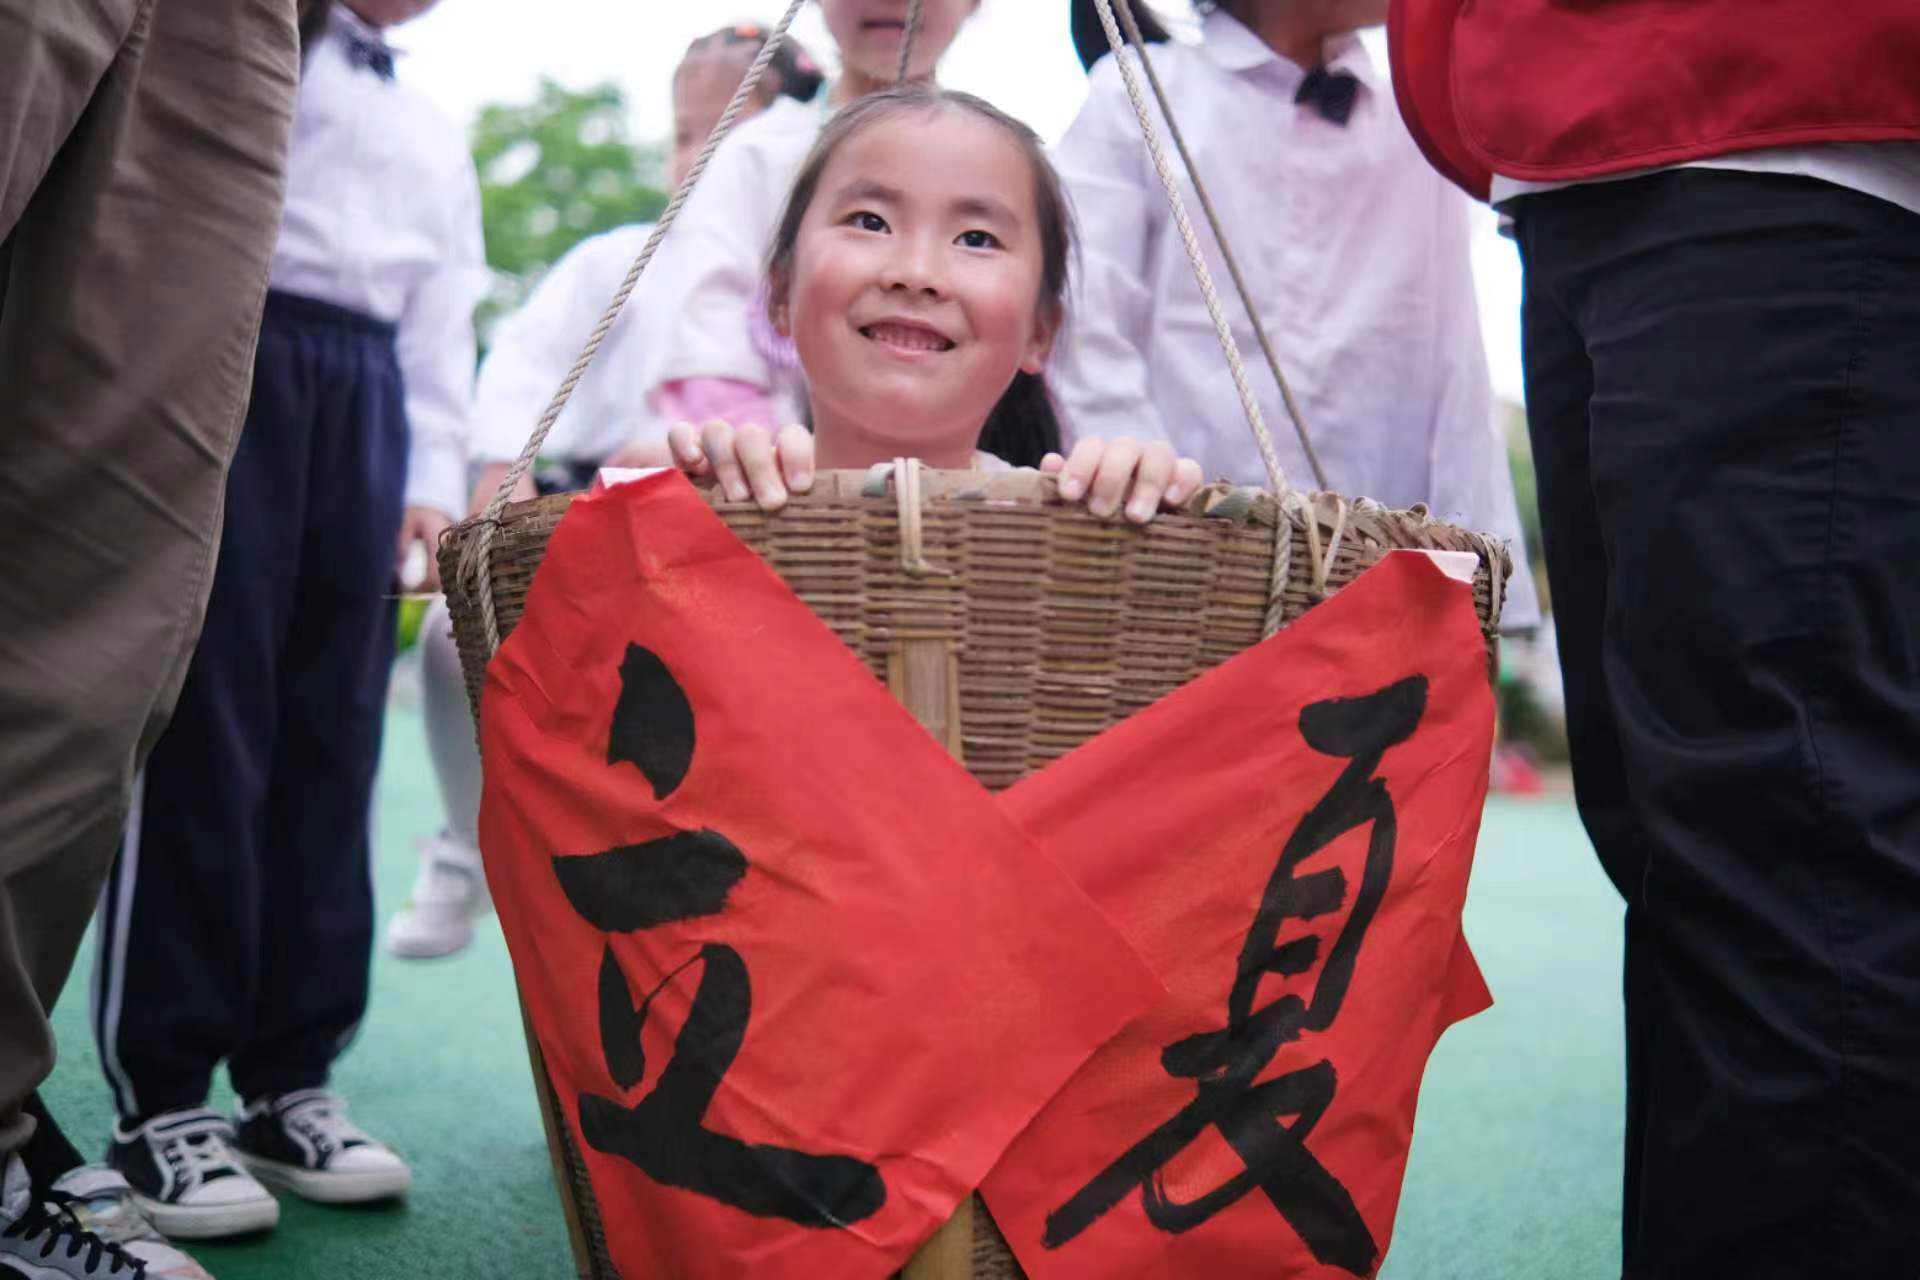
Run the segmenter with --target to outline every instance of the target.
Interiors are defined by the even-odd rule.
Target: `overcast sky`
[[[772,23],[783,8],[778,0],[443,0],[426,16],[394,33],[393,44],[406,51],[400,73],[464,123],[485,103],[528,99],[543,74],[575,89],[615,79],[626,88],[635,108],[635,131],[642,138],[663,138],[669,130],[668,80],[689,41],[727,22]],[[1062,0],[984,0],[980,12],[966,27],[941,67],[944,83],[980,94],[1027,122],[1051,142],[1068,127],[1084,96],[1084,81],[1068,35],[1067,6]],[[1518,316],[1519,272],[1512,245],[1497,235],[1491,214],[1484,213],[1476,224],[1474,256],[1486,340],[1496,388],[1506,399],[1520,399]],[[831,46],[816,8],[810,4],[795,23],[795,35],[822,62],[831,65]],[[1368,40],[1376,61],[1385,67],[1384,39]]]

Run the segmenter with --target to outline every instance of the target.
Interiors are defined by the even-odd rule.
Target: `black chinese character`
[[[1333,1025],[1350,985],[1360,947],[1391,880],[1397,825],[1392,798],[1374,773],[1387,749],[1411,736],[1425,711],[1428,681],[1416,675],[1366,697],[1313,703],[1300,714],[1301,736],[1316,752],[1350,761],[1328,792],[1303,816],[1285,846],[1242,948],[1222,1030],[1192,1036],[1164,1048],[1161,1065],[1170,1076],[1195,1081],[1196,1099],[1122,1155],[1047,1219],[1043,1243],[1050,1249],[1067,1245],[1138,1188],[1148,1220],[1163,1232],[1178,1233],[1197,1228],[1257,1188],[1297,1232],[1319,1262],[1362,1276],[1372,1273],[1380,1251],[1346,1188],[1307,1148],[1306,1141],[1335,1098],[1338,1080],[1329,1060],[1256,1084],[1282,1045]],[[1301,863],[1345,834],[1369,823],[1372,827],[1362,878],[1346,920],[1329,949],[1308,1001],[1289,993],[1256,1010],[1255,997],[1266,974],[1293,976],[1308,972],[1320,959],[1321,937],[1311,933],[1280,943],[1281,926],[1289,921],[1308,922],[1337,911],[1347,901],[1347,878],[1337,867],[1299,875]],[[1194,1201],[1175,1201],[1164,1188],[1162,1169],[1212,1126],[1234,1150],[1245,1171]]]
[[[640,1036],[653,1000],[679,975],[698,963],[702,972],[690,1010],[656,1086],[635,1106],[587,1093],[578,1099],[582,1135],[592,1148],[628,1161],[659,1183],[700,1194],[757,1216],[781,1218],[808,1227],[846,1226],[872,1215],[886,1203],[886,1186],[876,1167],[852,1157],[815,1155],[769,1144],[750,1144],[704,1127],[704,1116],[743,1043],[751,1013],[751,982],[743,958],[729,946],[708,943],[636,1004],[627,978],[611,945],[603,956],[598,990],[602,1049],[611,1077],[624,1090],[640,1084],[647,1069]],[[574,910],[604,932],[629,932],[720,913],[750,866],[744,854],[720,834],[702,829],[585,856],[553,858],[555,873]],[[621,668],[622,687],[609,738],[609,764],[634,764],[662,800],[680,786],[691,766],[695,740],[693,709],[678,683],[654,653],[631,645]]]

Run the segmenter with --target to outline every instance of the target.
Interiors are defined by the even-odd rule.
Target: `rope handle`
[[[516,486],[530,469],[540,449],[598,353],[662,240],[672,227],[721,143],[731,132],[745,106],[754,93],[806,0],[790,0],[787,10],[769,34],[696,159],[659,218],[653,230],[534,429],[520,455],[508,470],[481,516],[478,534],[467,546],[460,564],[460,576],[473,585],[480,607],[489,653],[499,649],[500,635],[491,571],[491,553],[500,518]]]
[[[1156,127],[1149,114],[1140,82],[1128,54],[1129,48],[1144,69],[1229,271],[1279,387],[1298,437],[1321,489],[1328,486],[1296,400],[1272,349],[1216,213],[1176,123],[1163,88],[1149,58],[1129,0],[1096,0],[1096,6],[1150,157],[1163,188],[1174,222],[1205,304],[1264,465],[1271,490],[1279,495],[1289,488],[1270,433],[1250,385],[1245,366]],[[1127,28],[1124,37],[1115,16],[1116,7]]]

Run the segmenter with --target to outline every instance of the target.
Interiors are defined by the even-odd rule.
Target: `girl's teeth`
[[[948,349],[952,344],[940,336],[929,331],[905,326],[879,325],[870,328],[868,332],[871,338],[891,346],[914,351],[942,351]]]

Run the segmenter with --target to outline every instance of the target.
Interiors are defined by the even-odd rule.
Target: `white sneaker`
[[[252,1173],[263,1182],[320,1203],[362,1203],[401,1197],[410,1189],[411,1169],[396,1153],[345,1120],[345,1099],[328,1090],[310,1089],[260,1099],[244,1108],[239,1125],[238,1151]]]
[[[166,1112],[128,1132],[116,1123],[108,1153],[108,1164],[131,1184],[134,1202],[160,1232],[173,1239],[213,1239],[267,1230],[278,1224],[279,1205],[270,1193],[240,1164],[232,1148],[233,1130],[225,1118],[207,1108]]]
[[[165,1239],[134,1200],[131,1186],[120,1172],[104,1166],[84,1166],[60,1177],[52,1186],[56,1195],[65,1198],[73,1218],[81,1225],[146,1265],[145,1274],[153,1280],[214,1280],[208,1271]]]
[[[62,1199],[39,1203],[33,1195],[24,1163],[16,1156],[0,1153],[0,1276],[13,1280],[139,1280],[145,1273],[143,1262],[84,1226],[73,1213],[72,1202]]]
[[[474,934],[474,919],[486,910],[489,900],[479,851],[445,832],[419,842],[420,867],[407,906],[393,916],[387,930],[387,947],[394,956],[413,959],[436,958],[455,954],[470,945]]]

